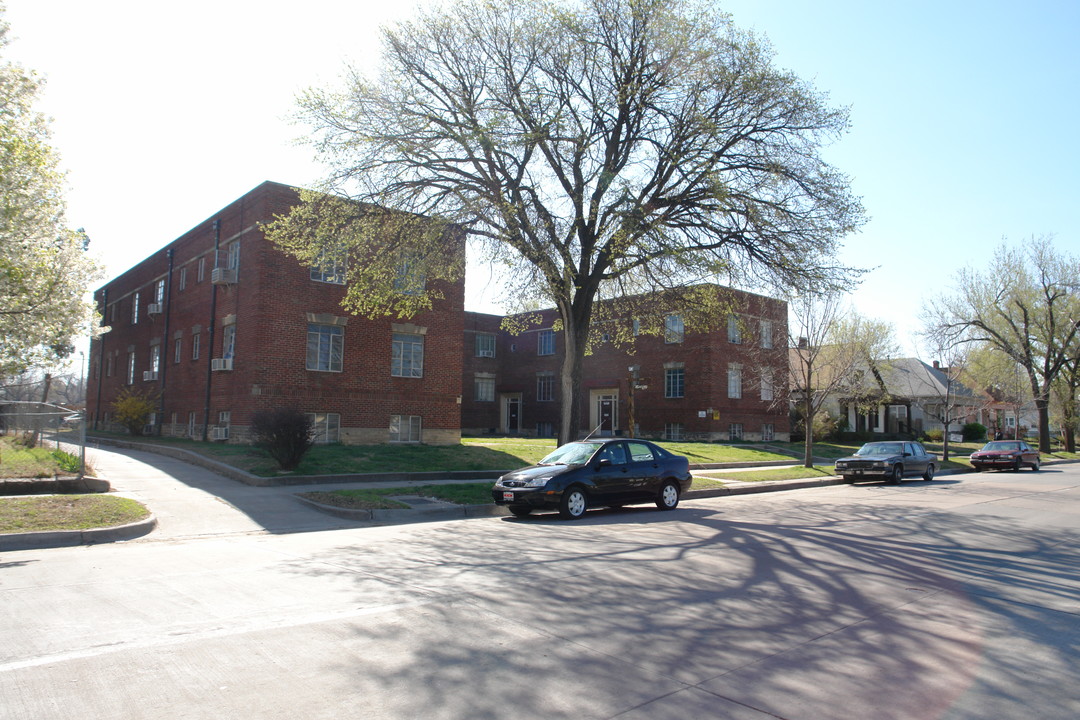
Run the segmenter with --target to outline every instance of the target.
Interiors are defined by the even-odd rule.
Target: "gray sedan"
[[[937,466],[937,456],[927,452],[921,443],[909,441],[883,441],[864,444],[853,456],[838,459],[835,463],[835,472],[850,482],[861,479],[872,478],[886,479],[898,484],[907,476],[920,476],[925,480],[932,480]]]

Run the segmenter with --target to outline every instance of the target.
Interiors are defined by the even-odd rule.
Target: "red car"
[[[1028,465],[1034,471],[1039,471],[1041,462],[1041,457],[1039,451],[1030,447],[1025,441],[994,441],[988,443],[980,450],[971,454],[970,461],[975,470],[980,472],[986,469],[1008,469],[1015,472]]]

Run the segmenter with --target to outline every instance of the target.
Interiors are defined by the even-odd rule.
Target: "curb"
[[[476,517],[509,516],[509,511],[502,507],[493,504],[473,505],[454,505],[450,503],[440,504],[436,507],[399,509],[350,509],[325,504],[297,495],[293,495],[299,502],[326,514],[348,520],[371,521],[395,524]]]
[[[32,532],[8,534],[0,534],[0,552],[4,551],[68,547],[131,540],[148,534],[157,527],[157,518],[152,513],[147,519],[119,526],[81,530]]]

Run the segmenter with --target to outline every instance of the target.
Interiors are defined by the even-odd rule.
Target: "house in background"
[[[844,389],[827,399],[823,409],[833,416],[845,420],[849,432],[918,437],[931,430],[944,430],[944,418],[950,418],[950,432],[958,432],[965,423],[979,421],[984,399],[935,363],[930,365],[916,358],[893,358],[855,372]]]
[[[787,305],[781,300],[725,288],[737,310],[717,329],[706,332],[687,330],[679,314],[667,314],[662,335],[635,334],[629,346],[621,346],[602,334],[584,361],[581,425],[600,435],[630,435],[670,440],[751,441],[787,440],[790,434],[787,404]],[[502,316],[466,313],[462,391],[462,430],[468,434],[519,434],[545,437],[557,435],[562,409],[560,379],[565,350],[562,332],[555,329],[557,312],[545,309],[521,319],[525,330],[515,335],[501,329]]]
[[[155,392],[160,410],[151,418],[151,432],[200,439],[245,441],[254,412],[292,406],[310,415],[321,442],[370,443],[397,442],[456,443],[459,439],[464,283],[442,288],[444,298],[430,311],[406,321],[347,316],[340,306],[345,289],[340,267],[307,268],[265,239],[261,226],[299,202],[292,187],[266,181],[98,290],[94,296],[107,331],[91,341],[87,414],[94,428],[111,428],[110,406],[123,389]],[[448,245],[448,252],[464,252],[457,243]]]

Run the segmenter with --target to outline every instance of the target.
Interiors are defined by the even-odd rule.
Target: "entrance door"
[[[503,430],[506,434],[515,435],[520,433],[521,425],[520,411],[521,411],[521,394],[503,395]]]
[[[591,390],[590,395],[590,431],[594,430],[597,436],[614,436],[618,428],[618,390]]]

